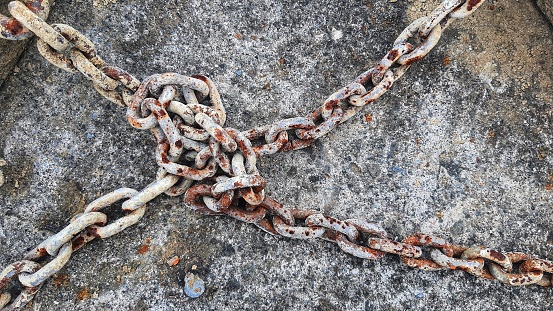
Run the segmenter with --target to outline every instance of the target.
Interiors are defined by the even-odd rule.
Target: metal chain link
[[[10,18],[0,14],[0,38],[11,40],[23,40],[29,38],[34,32],[23,25],[17,18],[13,17]],[[37,17],[43,20],[47,18],[49,14],[50,9],[50,5],[49,0],[22,0],[22,4],[28,8],[31,12],[36,14]]]
[[[306,116],[280,120],[268,125],[244,131],[224,127],[226,113],[215,85],[209,78],[199,75],[189,77],[174,73],[157,74],[140,81],[126,71],[106,64],[97,54],[93,43],[72,27],[62,24],[47,25],[43,20],[48,11],[48,1],[42,0],[42,12],[15,0],[8,5],[14,23],[20,23],[39,37],[37,44],[39,52],[52,64],[69,72],[81,72],[104,97],[118,105],[127,107],[126,117],[130,125],[138,129],[150,129],[157,143],[155,157],[159,168],[155,181],[140,192],[127,188],[118,189],[99,198],[88,205],[83,213],[75,216],[67,227],[45,240],[33,249],[20,261],[11,264],[0,273],[0,290],[17,276],[24,289],[13,301],[9,294],[0,294],[0,310],[17,310],[26,304],[49,277],[62,269],[74,252],[95,238],[106,238],[116,234],[139,221],[146,211],[146,203],[163,193],[172,196],[184,195],[185,204],[200,213],[211,215],[226,215],[257,226],[270,234],[299,239],[319,238],[336,243],[341,250],[359,258],[378,259],[388,254],[395,254],[408,266],[425,270],[462,270],[479,277],[498,280],[506,284],[552,286],[553,262],[534,258],[524,253],[504,253],[480,246],[468,247],[452,244],[440,237],[420,233],[412,235],[400,242],[394,239],[378,224],[359,219],[340,220],[316,211],[287,208],[264,193],[266,182],[256,167],[258,157],[307,147],[356,114],[361,108],[382,96],[408,69],[412,64],[427,55],[438,42],[444,30],[454,20],[470,16],[483,2],[479,0],[446,0],[427,16],[413,21],[395,40],[393,47],[374,68],[368,70],[327,98],[322,105]],[[100,211],[123,199],[122,208],[126,215],[109,223],[106,215]],[[30,33],[12,28],[9,37],[1,27],[3,37],[15,38],[15,32],[25,37]],[[37,262],[48,255],[53,258],[43,266]],[[0,22],[7,18],[0,15]]]

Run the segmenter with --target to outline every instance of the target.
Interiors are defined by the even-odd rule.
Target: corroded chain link
[[[83,213],[75,216],[67,227],[36,246],[21,260],[11,264],[0,273],[0,291],[17,276],[24,289],[13,301],[9,294],[0,294],[0,310],[17,310],[28,302],[48,278],[63,268],[74,252],[95,238],[107,238],[136,223],[145,213],[146,203],[163,193],[172,196],[184,195],[185,204],[200,213],[211,215],[226,215],[257,226],[270,234],[299,239],[319,238],[335,243],[346,253],[365,259],[378,259],[388,254],[395,254],[408,266],[425,270],[462,270],[479,277],[498,280],[507,284],[552,286],[553,262],[534,258],[524,253],[504,253],[480,246],[468,247],[453,244],[440,237],[418,233],[398,242],[378,224],[358,219],[339,220],[319,212],[287,208],[264,193],[266,182],[256,167],[258,157],[307,147],[353,116],[365,106],[382,96],[415,62],[423,58],[438,42],[444,29],[454,20],[468,16],[482,4],[480,0],[446,0],[427,16],[414,21],[398,36],[392,48],[375,67],[368,70],[327,98],[321,106],[305,116],[280,120],[268,125],[244,131],[225,127],[226,113],[215,85],[208,77],[199,75],[189,77],[174,73],[157,74],[140,81],[123,70],[106,64],[97,54],[92,42],[72,27],[62,24],[47,25],[43,20],[48,11],[48,1],[41,0],[42,11],[16,1],[8,5],[14,20],[0,15],[2,37],[14,39],[29,35],[29,30],[39,37],[37,44],[40,53],[52,64],[69,72],[80,72],[92,81],[99,93],[116,104],[127,107],[126,119],[132,127],[151,131],[157,143],[155,157],[159,167],[155,181],[140,192],[127,188],[121,188],[105,195],[89,204]],[[125,216],[108,223],[107,217],[101,210],[121,200],[125,200],[122,205]],[[47,264],[40,264],[46,256],[53,257]],[[6,20],[17,26],[6,27]]]
[[[34,11],[21,2],[17,1],[11,1],[8,6],[11,14],[20,23],[39,37],[37,41],[37,47],[40,54],[48,61],[57,67],[69,72],[79,72],[92,81],[95,89],[103,96],[117,105],[124,106],[123,99],[124,94],[131,94],[138,88],[140,81],[129,73],[119,68],[107,65],[96,52],[94,44],[81,33],[68,25],[62,24],[48,25],[41,17],[33,13]]]
[[[17,18],[13,17],[10,18],[0,14],[0,38],[11,40],[23,40],[29,38],[34,32],[23,25]],[[38,18],[43,20],[47,18],[49,14],[50,9],[50,5],[49,0],[22,0],[22,5],[26,6],[31,12],[35,13]]]

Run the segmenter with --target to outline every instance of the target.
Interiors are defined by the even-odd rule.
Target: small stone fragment
[[[178,256],[175,256],[173,257],[167,261],[167,264],[170,266],[174,266],[178,264],[180,260]]]
[[[2,171],[0,169],[0,187],[5,183],[5,179]]]
[[[187,273],[185,277],[185,294],[191,298],[196,298],[202,295],[205,290],[205,284],[203,280],[197,276],[192,273]]]
[[[0,167],[5,166],[7,165],[7,161],[1,158],[0,159]]]
[[[149,238],[147,238],[144,242],[137,250],[137,254],[142,254],[140,255],[147,253],[150,249],[150,245],[151,239]]]
[[[144,254],[148,252],[149,250],[149,246],[148,244],[144,244],[140,246],[137,250],[137,254]]]
[[[331,34],[332,39],[336,41],[337,40],[341,39],[343,36],[343,32],[340,30],[334,29],[333,27]]]

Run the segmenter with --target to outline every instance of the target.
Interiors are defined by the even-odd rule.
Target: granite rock
[[[553,26],[553,1],[549,0],[537,0],[536,2],[541,11],[543,12]]]
[[[0,87],[4,81],[13,70],[18,59],[23,52],[29,41],[29,40],[14,41],[8,40],[0,40]],[[12,0],[0,0],[0,14],[8,16],[7,4]]]

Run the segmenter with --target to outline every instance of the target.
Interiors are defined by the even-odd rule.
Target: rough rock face
[[[262,158],[257,165],[268,183],[267,193],[287,206],[319,210],[341,219],[358,218],[380,222],[398,241],[416,232],[435,234],[462,245],[485,245],[503,251],[523,251],[541,258],[553,259],[553,152],[553,64],[551,27],[530,1],[491,1],[483,5],[473,16],[456,22],[446,31],[437,47],[396,83],[388,93],[308,149]],[[323,241],[302,241],[271,237],[256,228],[229,218],[200,216],[184,206],[181,198],[160,197],[148,204],[148,210],[140,223],[109,239],[94,241],[74,254],[65,268],[45,284],[27,310],[403,310],[520,310],[552,309],[551,290],[535,286],[515,287],[476,278],[461,271],[426,272],[407,268],[393,255],[374,261],[357,259],[341,252],[337,246]],[[110,1],[58,0],[48,20],[72,25],[93,41],[103,59],[142,78],[161,72],[208,75],[217,83],[228,112],[228,126],[243,130],[279,119],[309,114],[326,97],[380,60],[404,27],[436,6],[440,1],[380,1],[374,0],[238,1]],[[46,62],[37,52],[34,40],[0,91],[0,157],[8,162],[2,169],[6,183],[0,187],[0,267],[22,258],[25,252],[62,228],[94,198],[120,187],[143,188],[155,178],[154,142],[149,132],[132,129],[124,120],[125,111],[102,98],[81,75],[63,72]],[[188,271],[205,280],[205,293],[195,300],[184,296],[183,280]],[[179,255],[179,263],[170,267],[166,262]]]
[[[536,2],[541,11],[544,13],[549,20],[552,25],[553,23],[553,1],[549,0],[537,0]]]
[[[29,40],[18,41],[0,40],[0,87],[4,81],[12,71],[18,59],[27,45]],[[0,0],[0,14],[8,15],[7,4],[12,0]]]

